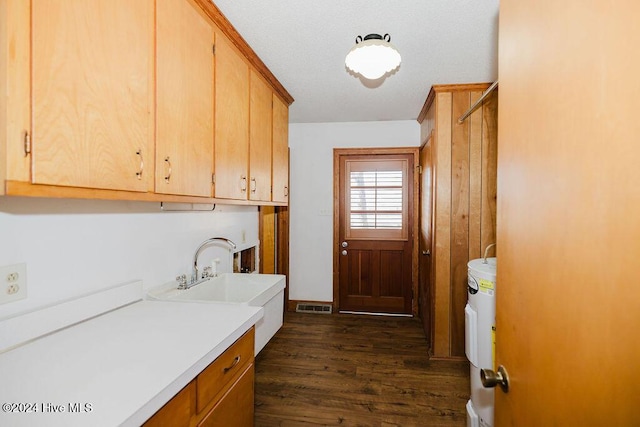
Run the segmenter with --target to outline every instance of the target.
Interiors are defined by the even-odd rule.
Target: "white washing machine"
[[[466,405],[467,411],[467,427],[493,427],[494,413],[494,388],[483,388],[480,378],[480,369],[484,368],[494,370],[495,354],[495,302],[496,280],[496,257],[492,258],[482,258],[473,260],[468,263],[468,302],[465,308],[465,353],[470,362],[471,392],[471,398]]]

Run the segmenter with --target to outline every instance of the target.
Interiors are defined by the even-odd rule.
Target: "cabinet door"
[[[162,427],[166,426],[177,427],[188,427],[195,412],[196,382],[192,381],[142,425],[145,427]]]
[[[288,150],[288,106],[277,96],[273,94],[273,168],[272,172],[273,176],[273,190],[272,201],[286,203],[288,202],[289,155]]]
[[[187,0],[164,0],[157,3],[157,118],[155,192],[160,193],[211,197],[212,193],[211,179],[213,168],[213,27]]]
[[[250,180],[249,199],[263,201],[271,201],[271,195],[272,119],[272,91],[267,84],[253,69],[250,74],[250,140],[249,144],[250,152],[249,156],[250,162],[249,170]]]
[[[4,179],[25,182],[30,182],[31,162],[31,157],[25,144],[27,136],[31,131],[31,111],[30,94],[31,90],[30,61],[30,36],[31,6],[29,2],[22,0],[3,0],[0,4],[0,134],[0,180]],[[0,194],[4,194],[5,188],[3,181],[0,187]]]
[[[249,70],[248,65],[238,51],[233,47],[228,39],[218,32],[216,36],[215,59],[215,139],[214,143],[215,173],[215,197],[247,200],[248,178],[249,130]]]
[[[82,1],[56,0],[32,0],[32,31],[33,182],[40,184],[139,191],[148,191],[152,184],[153,140],[153,0],[104,0]]]
[[[230,426],[239,427],[252,427],[254,420],[254,366],[252,363],[236,382],[205,417],[198,423],[198,427],[226,427]]]

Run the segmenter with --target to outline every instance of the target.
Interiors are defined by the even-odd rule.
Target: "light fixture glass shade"
[[[370,34],[363,39],[359,35],[356,40],[356,44],[349,52],[346,57],[345,62],[346,67],[354,73],[359,74],[368,79],[373,80],[378,79],[388,72],[390,72],[398,68],[401,62],[401,56],[395,47],[389,42],[391,37],[387,34],[383,37],[376,34]]]

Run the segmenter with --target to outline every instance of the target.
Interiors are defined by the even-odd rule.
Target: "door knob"
[[[483,387],[488,388],[492,388],[499,385],[503,392],[508,393],[509,387],[509,379],[508,374],[505,368],[501,365],[499,365],[497,373],[489,369],[481,369],[480,372],[481,380]]]
[[[342,250],[341,254],[344,256],[348,255],[347,254],[347,251],[346,250]]]
[[[344,248],[348,247],[348,243],[345,241],[344,240],[341,244],[342,247]]]

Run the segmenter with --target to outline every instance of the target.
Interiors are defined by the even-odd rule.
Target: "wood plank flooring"
[[[334,426],[408,427],[415,426],[466,426],[465,404],[469,398],[469,366],[467,362],[445,361],[429,361],[424,334],[419,319],[339,314],[306,314],[286,312],[283,326],[256,359],[255,408],[255,427]]]

